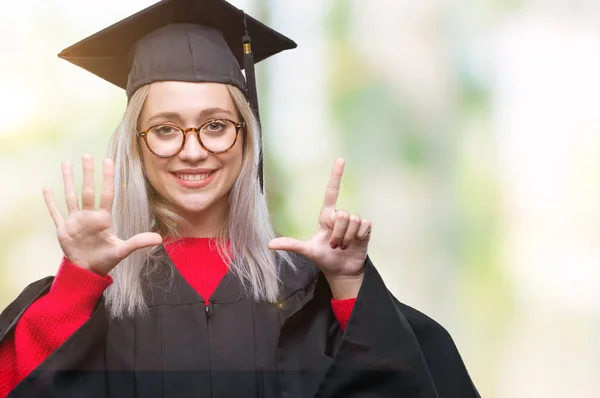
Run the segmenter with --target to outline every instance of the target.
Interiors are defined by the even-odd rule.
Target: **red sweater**
[[[49,293],[34,302],[26,311],[18,322],[13,335],[7,336],[0,345],[0,398],[6,397],[10,391],[88,320],[102,294],[112,282],[111,276],[103,277],[72,264],[64,258]],[[177,268],[184,278],[207,302],[227,271],[227,267],[218,254],[209,244],[209,238],[185,238],[179,243],[166,243],[165,248]],[[355,299],[331,301],[333,311],[343,331],[351,314]],[[200,265],[198,259],[202,259]]]

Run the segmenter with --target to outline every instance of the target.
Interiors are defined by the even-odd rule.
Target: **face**
[[[187,132],[184,147],[180,153],[170,158],[160,158],[151,153],[142,138],[138,139],[147,178],[155,190],[172,205],[181,216],[190,221],[199,218],[223,221],[227,213],[229,193],[241,170],[243,142],[243,130],[240,130],[236,143],[227,153],[214,154],[207,151],[200,145],[197,134],[193,131]],[[168,82],[152,83],[139,120],[139,131],[143,131],[155,125],[165,123],[174,124],[184,129],[190,127],[199,127],[209,120],[217,118],[231,120],[241,124],[242,120],[225,85],[214,83]]]

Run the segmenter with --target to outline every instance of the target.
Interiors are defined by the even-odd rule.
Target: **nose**
[[[204,149],[200,143],[198,134],[194,131],[190,130],[191,131],[186,132],[184,146],[179,155],[180,160],[189,162],[193,163],[207,158],[209,152]]]

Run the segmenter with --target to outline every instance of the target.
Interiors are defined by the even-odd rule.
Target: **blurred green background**
[[[600,1],[466,0],[306,0],[300,1],[234,0],[234,4],[298,41],[299,46],[257,66],[265,140],[267,188],[276,229],[282,234],[306,239],[312,233],[334,158],[342,155],[347,161],[339,206],[373,221],[370,255],[395,297],[435,318],[451,332],[482,397],[600,397],[600,376],[600,111]],[[62,258],[53,223],[42,200],[42,187],[51,186],[63,210],[60,162],[68,158],[79,166],[81,153],[93,153],[99,170],[109,139],[127,103],[123,91],[55,57],[61,49],[153,2],[148,0],[116,1],[34,0],[2,4],[0,15],[0,190],[0,308],[7,306],[28,283],[55,272]]]

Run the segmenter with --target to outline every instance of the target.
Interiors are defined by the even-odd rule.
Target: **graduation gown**
[[[238,279],[227,274],[212,295],[208,306],[167,259],[151,277],[145,291],[150,308],[148,316],[109,320],[103,299],[98,304],[90,319],[11,392],[7,397],[88,397],[107,398],[120,397],[169,398],[192,397],[259,397],[264,398],[345,397],[462,398],[479,397],[454,343],[445,329],[427,316],[397,301],[388,290],[370,259],[366,258],[364,279],[346,329],[342,332],[330,306],[331,292],[326,280],[315,265],[305,258],[294,255],[299,272],[283,267],[281,299],[277,304],[256,302],[248,296]],[[30,304],[49,290],[54,277],[47,277],[31,284],[0,314],[0,341],[13,332],[16,323]]]

